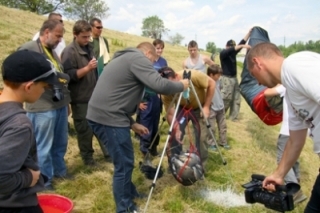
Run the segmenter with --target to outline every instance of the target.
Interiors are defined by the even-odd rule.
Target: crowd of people
[[[219,146],[227,150],[231,148],[227,140],[227,131],[226,118],[237,122],[240,106],[240,94],[237,76],[236,56],[243,47],[250,50],[247,57],[248,69],[258,82],[272,89],[265,90],[265,96],[282,95],[285,101],[283,123],[278,142],[278,169],[264,180],[264,187],[274,191],[274,185],[282,184],[284,176],[286,182],[300,182],[298,158],[305,141],[307,128],[310,128],[315,141],[315,151],[320,154],[317,128],[319,101],[316,69],[320,67],[320,55],[309,52],[298,53],[284,59],[279,49],[271,43],[258,44],[252,48],[246,44],[250,37],[251,29],[237,45],[233,40],[227,41],[225,49],[220,52],[221,67],[209,57],[199,53],[197,42],[192,40],[188,45],[189,57],[182,62],[182,71],[174,71],[162,56],[165,44],[161,39],[155,39],[153,43],[143,42],[132,48],[128,48],[115,52],[111,60],[108,40],[101,35],[103,27],[100,19],[94,18],[89,22],[81,20],[75,22],[73,28],[73,40],[67,47],[63,39],[64,29],[62,15],[52,12],[32,40],[22,45],[4,60],[1,69],[5,86],[0,98],[0,212],[40,213],[42,210],[37,201],[36,193],[45,190],[55,190],[52,180],[73,178],[69,173],[64,159],[68,143],[68,116],[72,114],[81,159],[86,166],[95,166],[93,140],[95,136],[106,159],[111,159],[114,166],[113,183],[113,192],[117,213],[138,211],[134,199],[142,197],[131,180],[134,166],[134,151],[130,131],[134,131],[139,139],[140,151],[144,157],[149,153],[154,156],[158,156],[159,135],[157,135],[160,115],[164,107],[168,124],[172,124],[175,109],[189,108],[200,124],[200,156],[204,171],[209,151],[216,151]],[[320,196],[320,176],[318,176],[305,212],[310,213],[319,212],[320,208],[317,200]],[[190,82],[194,87],[196,93],[190,93],[188,100],[182,99],[179,105],[171,103],[175,94],[188,90]],[[219,141],[211,137],[204,118],[208,120],[214,132],[218,130]],[[307,198],[300,190],[296,196],[295,202],[301,202]],[[182,73],[186,69],[190,70],[191,79],[184,79]],[[175,133],[181,140],[185,130],[177,128]],[[306,76],[301,70],[311,73]],[[225,115],[230,108],[230,116]],[[197,105],[198,96],[201,106]],[[136,121],[131,117],[136,114]],[[301,117],[305,122],[296,117]]]

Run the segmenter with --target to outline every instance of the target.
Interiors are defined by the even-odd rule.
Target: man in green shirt
[[[101,57],[102,57],[103,61],[103,65],[105,65],[109,62],[110,58],[109,53],[110,53],[107,39],[106,39],[101,36],[102,30],[103,29],[102,22],[100,19],[97,18],[93,18],[90,20],[90,24],[92,28],[92,38],[91,42],[93,43],[94,49],[94,54],[97,60]]]

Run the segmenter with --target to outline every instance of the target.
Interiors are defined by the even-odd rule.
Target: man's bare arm
[[[203,59],[206,65],[207,64],[209,66],[216,64],[215,63],[215,62],[211,60],[209,56],[203,55]]]

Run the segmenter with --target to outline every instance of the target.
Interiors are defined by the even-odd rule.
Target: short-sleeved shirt
[[[293,54],[284,60],[281,70],[281,81],[286,89],[285,97],[288,102],[289,130],[298,130],[310,128],[310,135],[314,142],[314,153],[320,153],[320,86],[319,82],[320,76],[320,54],[308,51],[304,51]]]
[[[195,88],[197,94],[202,105],[204,104],[206,95],[206,90],[208,86],[208,76],[205,74],[196,70],[191,70],[191,80]],[[189,105],[186,99],[182,98],[181,101],[180,106],[185,106],[188,108],[198,109],[199,107],[195,96],[192,90],[190,90],[189,97],[189,101],[190,101]],[[161,95],[162,99],[165,109],[167,110],[169,106],[173,99],[174,95]],[[176,73],[181,77],[182,80],[183,72],[185,71],[180,71]]]

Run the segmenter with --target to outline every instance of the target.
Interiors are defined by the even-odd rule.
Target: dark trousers
[[[14,208],[1,208],[0,206],[0,213],[43,213],[43,211],[39,205],[30,207]]]
[[[305,209],[304,213],[319,213],[320,211],[320,177],[320,173],[317,177],[317,178],[313,187],[310,199]]]
[[[147,134],[140,136],[140,151],[143,153],[147,153],[150,146],[155,137],[158,130],[159,122],[160,118],[161,106],[160,98],[156,95],[152,95],[147,98],[147,109],[142,111],[143,110],[139,110],[139,114],[138,116],[139,118],[137,122],[149,129],[149,134]],[[150,148],[156,148],[159,143],[160,138],[158,134],[152,147]]]
[[[76,132],[77,134],[77,139],[80,152],[80,154],[83,160],[89,160],[93,159],[93,152],[94,152],[92,144],[93,135],[93,131],[92,130],[88,124],[86,117],[88,105],[89,104],[86,103],[82,104],[71,104],[72,111],[72,115]],[[105,147],[98,139],[99,144],[105,157],[109,156],[108,155],[107,149]]]
[[[115,127],[107,126],[88,120],[88,122],[94,133],[100,141],[102,141],[107,148],[109,152],[111,158],[114,165],[113,186],[113,193],[116,205],[116,212],[119,213],[130,211],[130,212],[136,209],[133,199],[139,195],[132,181],[132,174],[134,166],[134,152],[130,132],[130,127]]]

